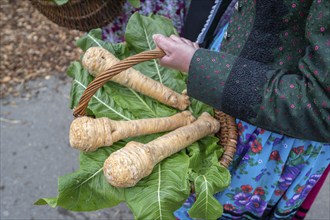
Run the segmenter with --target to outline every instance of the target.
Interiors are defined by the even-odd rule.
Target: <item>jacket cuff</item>
[[[188,75],[187,87],[188,95],[213,107],[217,109],[222,110],[222,102],[224,89],[227,80],[232,68],[233,64],[235,61],[235,57],[225,53],[217,52],[212,51],[204,49],[198,49],[193,56],[190,65]]]
[[[234,117],[250,122],[254,121],[258,114],[263,97],[264,87],[267,81],[267,74],[269,70],[268,66],[264,64],[228,54],[220,52],[216,52],[199,48],[195,53],[190,64],[187,88],[189,96],[205,103]]]

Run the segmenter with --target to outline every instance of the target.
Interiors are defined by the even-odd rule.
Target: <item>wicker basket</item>
[[[127,69],[137,64],[148,60],[160,58],[166,54],[158,48],[155,49],[148,51],[143,52],[127,58],[114,65],[109,69],[97,76],[87,87],[80,99],[78,105],[75,109],[73,114],[76,117],[82,116],[86,114],[86,109],[90,100],[97,90],[101,87],[114,76]],[[224,147],[224,152],[219,160],[220,164],[225,167],[228,168],[233,159],[233,157],[236,151],[237,137],[237,127],[234,118],[220,111],[215,110],[215,117],[220,123],[221,130],[216,134],[220,140],[220,146]]]
[[[63,5],[58,5],[48,0],[29,0],[35,8],[53,22],[59,25],[67,28],[80,30],[83,31],[88,31],[92,29],[104,26],[111,22],[113,19],[121,13],[123,6],[125,2],[124,0],[69,0],[69,2]]]

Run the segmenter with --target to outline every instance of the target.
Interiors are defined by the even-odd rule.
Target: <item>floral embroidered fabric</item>
[[[292,217],[329,164],[330,158],[330,144],[326,144],[310,141],[299,140],[261,129],[240,120],[237,120],[239,135],[237,150],[230,169],[232,177],[231,184],[225,191],[217,193],[215,197],[224,207],[224,215],[219,219],[291,219]],[[191,195],[180,209],[175,212],[175,216],[179,219],[190,219],[188,212],[195,200],[195,195]]]

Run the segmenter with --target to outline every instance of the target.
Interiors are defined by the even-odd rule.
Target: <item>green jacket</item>
[[[239,9],[235,11],[230,21],[226,38],[222,41],[221,52],[200,49],[195,52],[189,68],[188,85],[188,94],[192,97],[202,101],[228,114],[262,128],[294,137],[330,143],[330,0],[297,0],[293,1],[265,0],[261,1],[241,0]]]

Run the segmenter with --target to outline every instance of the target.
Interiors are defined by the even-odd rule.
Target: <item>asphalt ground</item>
[[[73,212],[58,208],[53,209],[47,206],[34,206],[33,204],[38,198],[57,196],[57,177],[72,172],[78,168],[78,151],[69,147],[68,134],[70,123],[73,119],[72,112],[69,107],[70,80],[52,76],[39,80],[30,82],[28,94],[22,91],[22,97],[16,97],[0,99],[1,139],[0,162],[1,166],[0,193],[0,219],[52,219],[61,220],[82,219],[86,220],[91,219],[116,219],[120,220],[133,219],[133,215],[124,203],[119,206],[94,212]],[[326,182],[308,215],[308,219],[330,219],[330,177]]]

